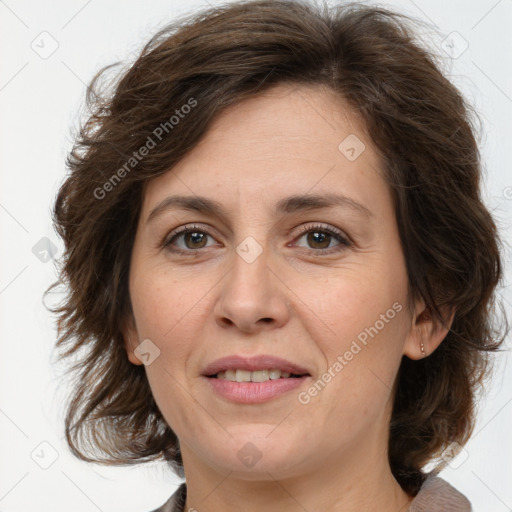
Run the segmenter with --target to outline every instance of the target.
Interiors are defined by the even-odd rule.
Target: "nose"
[[[253,261],[249,262],[235,252],[231,271],[227,273],[221,283],[222,288],[214,310],[216,323],[224,328],[236,326],[237,329],[246,333],[252,333],[267,329],[274,329],[282,326],[289,320],[289,303],[286,296],[287,287],[278,276],[276,271],[272,269],[266,249]]]

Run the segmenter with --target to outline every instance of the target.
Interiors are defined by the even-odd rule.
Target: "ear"
[[[434,320],[429,309],[422,300],[418,300],[416,303],[409,334],[408,335],[404,347],[403,354],[411,359],[416,360],[421,359],[430,355],[435,351],[445,338],[449,331],[453,322],[455,311],[454,309],[450,310],[446,308],[441,310],[442,315],[445,320],[445,326],[439,322]]]
[[[130,315],[128,319],[126,320],[122,329],[122,332],[124,340],[124,344],[127,355],[130,362],[135,365],[143,365],[142,361],[136,356],[134,352],[136,348],[139,344],[139,338],[138,333],[133,316],[134,315]]]

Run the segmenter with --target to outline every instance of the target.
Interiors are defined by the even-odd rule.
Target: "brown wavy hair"
[[[495,223],[480,196],[481,162],[476,140],[478,115],[441,71],[437,55],[418,42],[415,30],[420,22],[383,8],[352,3],[329,7],[304,1],[262,0],[231,3],[179,19],[152,37],[129,69],[111,76],[115,65],[100,70],[91,82],[86,99],[88,111],[67,160],[68,173],[60,188],[52,211],[54,224],[65,245],[57,284],[65,284],[66,298],[51,310],[58,315],[58,358],[75,360],[69,371],[76,377],[65,420],[66,439],[73,453],[83,460],[109,464],[129,464],[164,458],[181,477],[184,473],[178,438],[164,420],[152,396],[144,368],[128,362],[121,328],[133,318],[128,287],[130,259],[146,182],[168,171],[201,140],[212,122],[226,107],[259,94],[280,83],[327,87],[349,103],[360,116],[381,157],[384,175],[391,189],[408,273],[410,301],[421,297],[438,325],[444,323],[442,311],[455,310],[454,320],[444,341],[429,357],[416,361],[404,357],[396,379],[388,452],[392,473],[405,491],[415,496],[425,477],[422,468],[454,440],[463,446],[474,428],[475,394],[490,371],[490,352],[498,350],[505,337],[496,320],[495,288],[502,278],[500,243]],[[161,139],[142,159],[141,150],[158,133]]]

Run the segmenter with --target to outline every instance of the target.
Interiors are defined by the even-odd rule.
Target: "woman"
[[[488,371],[488,354],[501,346],[492,322],[493,295],[501,276],[499,241],[494,221],[479,197],[480,163],[468,106],[458,90],[439,71],[432,56],[415,41],[410,21],[387,10],[352,4],[324,10],[307,2],[263,0],[233,3],[178,22],[155,35],[132,66],[113,86],[113,95],[93,93],[105,72],[99,72],[87,96],[92,112],[67,161],[70,171],[55,200],[54,223],[67,248],[60,276],[69,289],[65,301],[59,309],[61,355],[79,357],[74,367],[80,377],[67,411],[66,430],[69,447],[84,461],[125,464],[165,458],[186,481],[159,511],[300,510],[471,511],[468,499],[435,475],[471,435],[475,392]],[[438,460],[437,472],[425,473],[425,464]]]

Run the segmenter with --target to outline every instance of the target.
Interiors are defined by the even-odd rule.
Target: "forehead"
[[[150,181],[146,188],[143,214],[170,193],[216,197],[249,207],[249,201],[259,196],[265,203],[283,196],[304,194],[310,191],[317,194],[336,191],[345,195],[354,195],[362,202],[375,202],[375,189],[371,195],[369,185],[384,187],[380,192],[386,195],[386,186],[381,178],[380,161],[362,122],[350,106],[327,88],[281,84],[256,97],[251,98],[230,107],[215,118],[202,140],[169,172]]]
[[[203,149],[211,153],[213,145],[222,145],[222,151],[227,152],[231,148],[242,161],[253,161],[269,157],[285,159],[315,158],[319,161],[331,161],[338,156],[339,137],[353,133],[361,139],[367,139],[364,125],[350,105],[332,91],[322,86],[308,86],[288,84],[280,84],[259,95],[229,107],[214,119],[205,138],[197,145],[194,157],[198,156]]]

